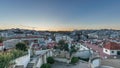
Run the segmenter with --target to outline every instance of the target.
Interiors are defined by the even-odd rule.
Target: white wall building
[[[12,39],[4,41],[3,42],[4,48],[9,49],[10,48],[14,48],[17,43],[21,42],[21,40],[17,39]]]
[[[103,49],[103,51],[105,54],[112,55],[120,55],[120,44],[119,44],[115,42],[110,42],[106,43]]]
[[[1,32],[0,35],[2,37],[8,37],[8,33],[6,32]]]
[[[0,43],[0,51],[4,49],[3,43]]]

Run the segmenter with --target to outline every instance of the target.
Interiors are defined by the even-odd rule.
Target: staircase
[[[34,63],[28,63],[27,67],[25,68],[34,68]]]
[[[15,66],[15,68],[24,68],[24,66],[22,65],[18,65],[20,66]]]

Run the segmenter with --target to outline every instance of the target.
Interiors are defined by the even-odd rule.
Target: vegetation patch
[[[45,64],[41,64],[43,65],[39,68],[51,68],[51,65],[47,63]]]
[[[18,50],[13,50],[9,52],[0,53],[0,68],[5,68],[6,67],[7,68],[9,66],[10,62],[11,61],[26,54],[24,51]]]
[[[54,57],[48,57],[47,59],[47,63],[53,64],[55,61],[53,58]]]
[[[72,57],[71,62],[71,64],[74,64],[78,62],[79,60],[79,58],[77,57]]]
[[[17,44],[16,45],[16,49],[24,51],[27,51],[27,46],[23,43],[19,43]]]

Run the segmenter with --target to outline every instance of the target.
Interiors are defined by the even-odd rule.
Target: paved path
[[[116,68],[120,68],[120,59],[105,59],[103,60],[102,61],[102,65],[115,67]]]
[[[88,64],[86,63],[79,62],[78,64],[74,65],[69,64],[65,63],[57,62],[51,66],[53,67],[51,68],[88,68]]]

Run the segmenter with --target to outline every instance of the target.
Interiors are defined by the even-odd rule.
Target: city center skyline
[[[120,1],[118,0],[81,0],[35,0],[37,1],[29,0],[1,0],[0,3],[0,29],[20,28],[25,29],[29,29],[42,30],[59,31],[70,31],[76,29],[118,29],[119,31],[120,27],[120,6]]]

